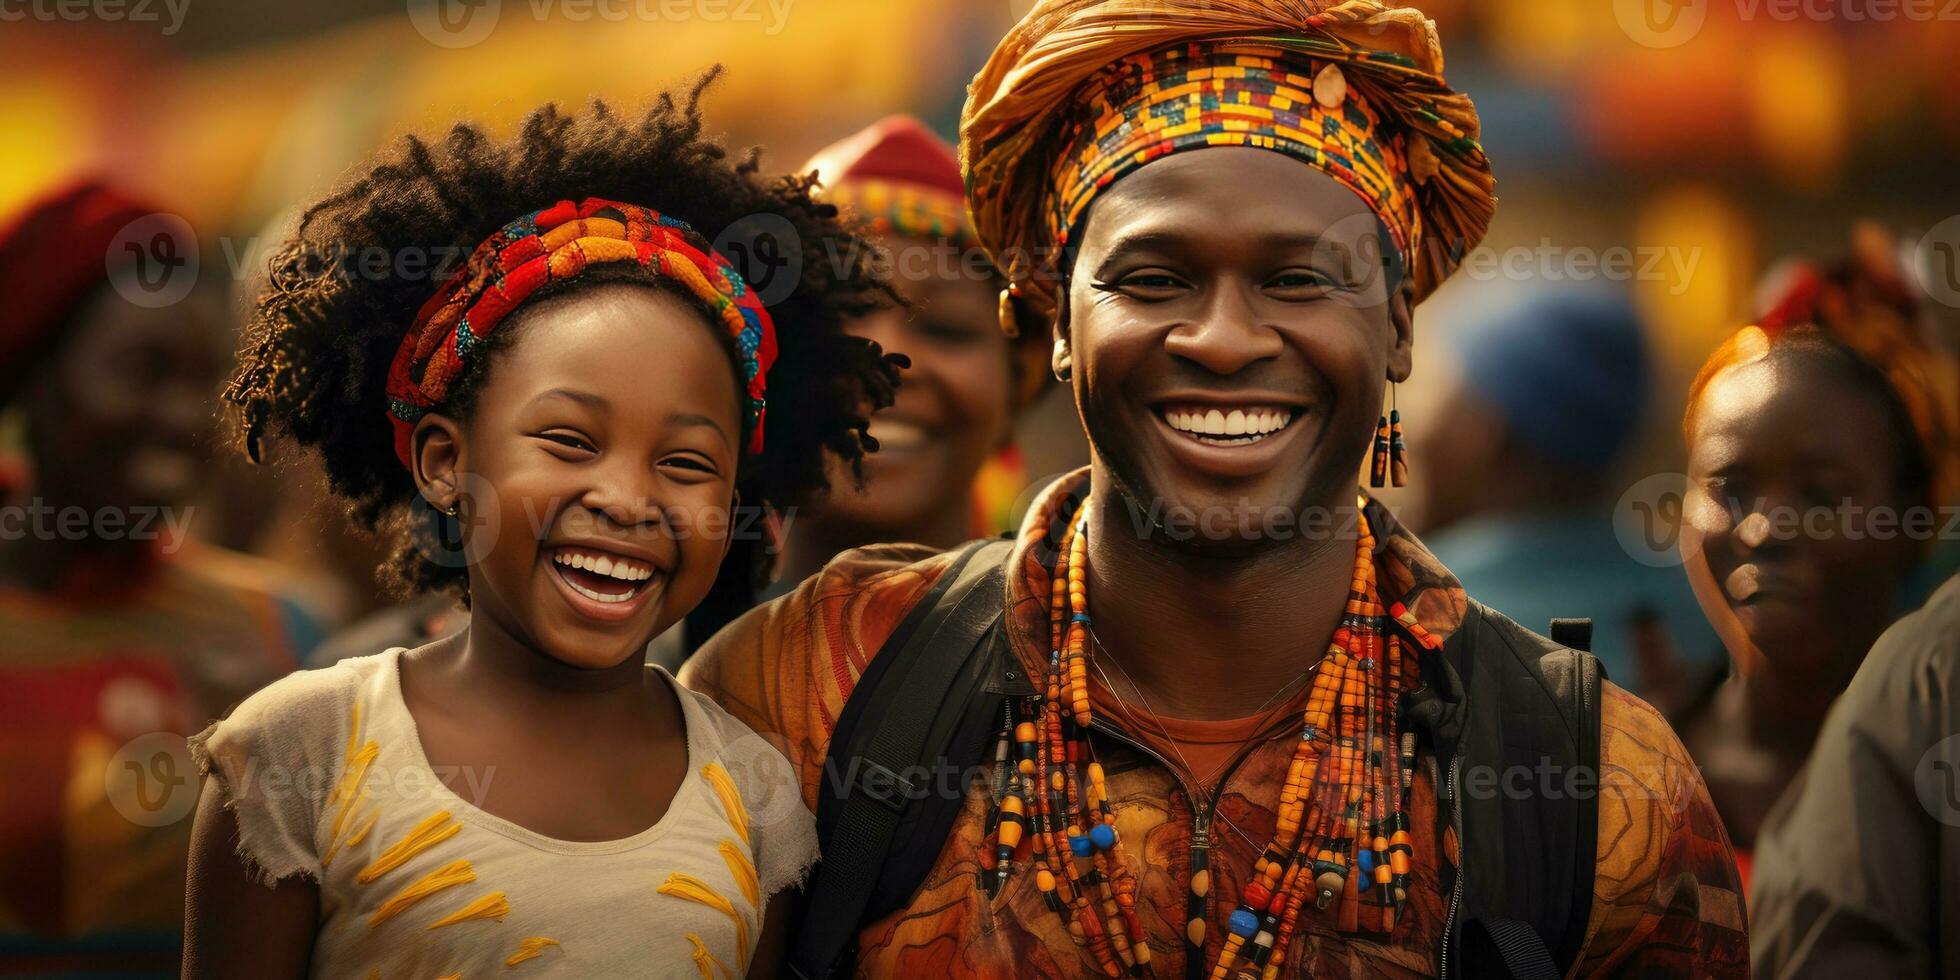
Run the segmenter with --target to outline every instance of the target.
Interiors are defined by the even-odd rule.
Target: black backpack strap
[[[1465,980],[1559,980],[1561,975],[1543,941],[1531,924],[1516,919],[1479,919],[1466,924],[1463,937]]]
[[[819,788],[817,819],[822,858],[803,893],[797,930],[791,941],[789,964],[794,976],[829,977],[852,948],[862,924],[889,912],[914,894],[937,856],[964,799],[965,775],[984,752],[986,736],[998,729],[1003,698],[1029,682],[999,662],[1007,653],[1000,629],[1005,600],[1005,564],[1013,542],[994,538],[965,545],[931,589],[905,617],[861,675],[834,727]]]
[[[1455,972],[1464,977],[1558,977],[1580,954],[1591,912],[1598,837],[1599,732],[1603,671],[1588,651],[1592,623],[1587,620],[1555,620],[1548,640],[1473,602],[1457,635],[1456,664],[1467,690],[1471,720],[1457,746],[1465,767],[1489,767],[1505,780],[1513,773],[1527,773],[1534,788],[1541,770],[1554,774],[1559,792],[1529,792],[1522,797],[1501,789],[1461,795],[1457,803],[1465,812],[1464,872],[1469,876]]]

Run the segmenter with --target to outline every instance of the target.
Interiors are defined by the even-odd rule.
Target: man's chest
[[[1227,778],[1216,801],[1186,793],[1168,770],[1137,755],[1106,759],[1124,860],[1137,877],[1135,905],[1157,977],[1208,976],[1226,936],[1226,926],[1256,861],[1274,833],[1274,813],[1289,752],[1272,746],[1254,753]],[[981,882],[996,873],[982,866],[992,798],[985,780],[969,785],[961,815],[923,886],[908,905],[860,933],[858,972],[865,976],[1085,977],[1103,975],[1090,949],[1038,887],[1034,863],[1021,853],[994,895]],[[1374,889],[1355,889],[1323,911],[1309,901],[1301,908],[1294,937],[1283,952],[1282,976],[1346,977],[1351,976],[1434,977],[1452,878],[1438,825],[1434,785],[1424,758],[1411,793],[1413,856],[1407,900],[1391,912]]]

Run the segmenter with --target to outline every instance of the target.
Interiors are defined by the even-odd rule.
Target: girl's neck
[[[571,666],[535,648],[485,609],[473,613],[468,628],[449,640],[438,641],[434,666],[449,688],[501,716],[506,712],[554,726],[568,722],[590,731],[600,731],[609,720],[644,718],[657,710],[658,700],[645,696],[652,679],[646,666],[644,647],[617,665],[599,670]]]

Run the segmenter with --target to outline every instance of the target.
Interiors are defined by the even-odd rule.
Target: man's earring
[[[458,516],[459,510],[458,502],[452,501],[448,505],[443,512],[446,516],[453,518]]]
[[[1406,446],[1396,399],[1397,385],[1390,381],[1390,407],[1388,412],[1379,418],[1371,461],[1370,487],[1378,488],[1388,485],[1403,487],[1407,484]]]

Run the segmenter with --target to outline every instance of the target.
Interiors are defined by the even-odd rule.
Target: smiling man
[[[1356,487],[1389,385],[1412,377],[1415,308],[1483,235],[1495,201],[1471,103],[1445,86],[1435,29],[1418,12],[1357,0],[1334,6],[1306,0],[1045,0],[1004,39],[973,85],[961,128],[969,205],[978,233],[1008,280],[1002,326],[1052,337],[1052,369],[1071,389],[1093,449],[1091,466],[1050,488],[1015,540],[935,555],[896,545],[845,554],[790,596],[736,623],[691,664],[687,678],[756,728],[782,735],[818,816],[825,852],[794,946],[800,970],[877,976],[1212,977],[1746,975],[1746,931],[1732,853],[1692,762],[1653,710],[1600,677],[1594,662],[1475,603],[1408,531]]]

